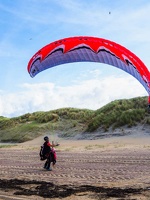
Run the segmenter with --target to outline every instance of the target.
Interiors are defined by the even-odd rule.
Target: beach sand
[[[43,143],[43,135],[33,140],[13,146],[9,148],[1,148],[0,151],[0,199],[38,199],[36,200],[47,199],[82,200],[100,199],[119,200],[123,199],[150,200],[150,135],[136,134],[118,137],[109,137],[101,139],[91,140],[64,139],[55,137],[50,139],[59,142],[60,146],[56,147],[57,157],[57,162],[55,168],[51,171],[47,171],[43,169],[43,163],[39,158],[39,153],[40,147]]]

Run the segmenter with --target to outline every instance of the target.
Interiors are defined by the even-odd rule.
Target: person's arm
[[[53,140],[51,145],[50,143],[50,145],[52,148],[60,145],[57,143],[58,144],[54,144],[54,141]]]
[[[50,144],[50,147],[55,147],[61,145],[59,144]]]

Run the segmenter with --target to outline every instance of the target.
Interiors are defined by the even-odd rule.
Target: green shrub
[[[55,122],[59,120],[59,116],[56,114],[50,113],[46,113],[40,116],[39,117],[37,120],[37,122],[42,123],[46,123],[51,121],[55,121]]]
[[[116,122],[115,126],[118,127],[126,125],[129,125],[130,127],[136,124],[142,120],[144,119],[145,114],[145,110],[143,109],[132,109],[122,112],[118,118],[118,120]]]

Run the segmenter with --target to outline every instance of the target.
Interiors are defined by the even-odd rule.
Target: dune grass
[[[116,100],[110,103],[95,111],[93,110],[85,109],[69,108],[65,108],[43,112],[38,111],[38,112],[24,114],[24,115],[12,118],[7,118],[0,115],[0,142],[22,142],[30,140],[37,137],[41,135],[50,134],[57,134],[61,137],[72,137],[79,133],[90,132],[91,134],[99,128],[103,129],[103,131],[108,131],[110,127],[114,130],[119,127],[125,126],[130,127],[135,126],[140,123],[150,125],[150,116],[147,110],[147,97],[141,97],[137,98],[128,99],[120,100]]]

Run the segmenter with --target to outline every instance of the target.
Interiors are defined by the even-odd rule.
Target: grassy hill
[[[106,133],[111,127],[112,131],[120,127],[131,127],[135,126],[139,124],[145,124],[150,125],[150,116],[147,109],[147,97],[140,97],[138,98],[127,99],[121,100],[116,100],[95,111],[86,109],[66,108],[59,109],[46,112],[40,112],[28,113],[24,115],[17,117],[12,118],[0,117],[0,142],[7,142],[9,141],[14,142],[22,142],[30,140],[37,137],[41,135],[49,134],[56,134],[62,137],[72,137],[80,133],[87,132],[91,134],[100,128]]]

